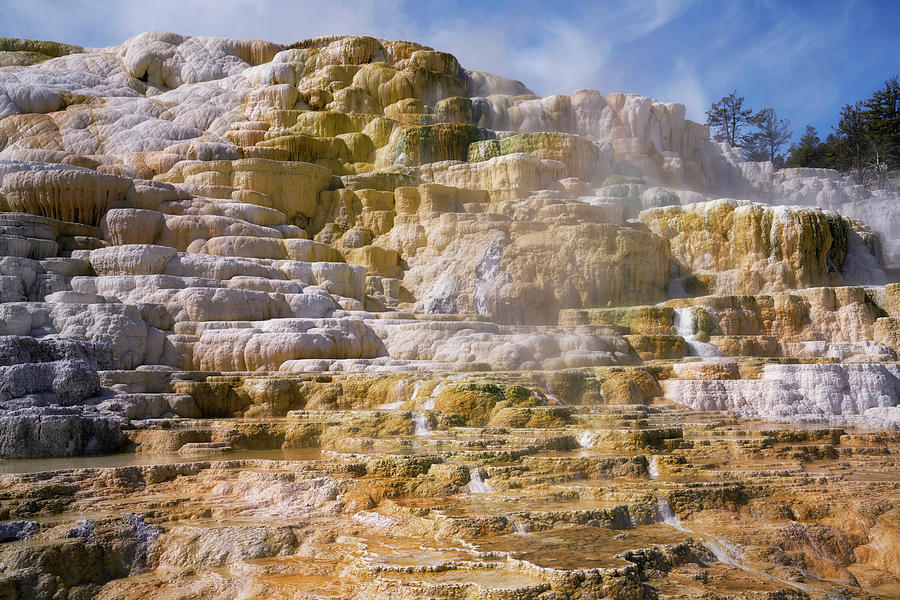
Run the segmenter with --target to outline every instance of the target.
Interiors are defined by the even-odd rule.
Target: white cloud
[[[686,105],[686,118],[698,122],[706,122],[705,112],[711,104],[709,94],[692,65],[688,64],[679,58],[676,62],[676,67],[670,76],[670,80],[664,91],[663,96],[659,99],[676,101]]]
[[[31,0],[30,2],[2,1],[0,5],[3,14],[2,35],[70,41],[74,43],[106,45],[119,43],[126,38],[143,31],[159,29],[194,35],[207,35],[260,38],[285,43],[308,37],[336,33],[392,35],[410,28],[402,0],[388,0],[377,3],[352,0],[311,1],[269,0],[125,0],[107,1],[85,0]]]
[[[637,40],[646,36],[667,25],[684,14],[693,5],[693,0],[633,0],[629,2],[598,5],[595,10],[596,17],[592,23],[605,27],[605,33],[618,42],[627,42]]]
[[[516,72],[527,74],[527,81],[541,94],[567,93],[596,84],[609,56],[609,43],[599,36],[592,36],[569,23],[558,19],[547,22],[541,31],[542,37],[536,44],[523,47],[517,52],[513,61],[513,67]]]

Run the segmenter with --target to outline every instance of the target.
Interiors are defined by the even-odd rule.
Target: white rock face
[[[94,341],[101,341],[111,346],[118,368],[131,369],[146,363],[154,364],[160,352],[158,332],[147,327],[137,307],[119,304],[23,303],[0,304],[0,335],[27,335],[38,337],[48,334]]]
[[[674,379],[661,382],[666,398],[689,406],[697,410],[713,410],[732,411],[742,416],[794,421],[806,421],[882,427],[900,427],[900,366],[893,364],[813,364],[809,365],[766,365],[761,378],[753,380],[688,380]]]
[[[320,359],[373,358],[386,354],[382,342],[364,322],[358,319],[346,318],[342,319],[281,319],[243,323],[209,322],[197,325],[194,330],[199,339],[193,347],[193,355],[190,363],[196,370],[215,371],[276,371],[285,361],[301,359]]]
[[[477,364],[495,370],[524,370],[573,368],[606,365],[634,360],[630,347],[619,337],[576,332],[553,328],[535,328],[534,332],[522,333],[505,331],[493,323],[473,321],[467,322],[419,321],[410,323],[379,320],[368,322],[383,341],[391,357],[403,360],[422,361],[434,361],[451,370],[468,370]]]

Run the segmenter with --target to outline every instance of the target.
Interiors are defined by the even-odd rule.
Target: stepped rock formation
[[[685,107],[635,95],[586,91],[540,98],[518,81],[464,69],[452,55],[410,42],[335,35],[289,44],[149,32],[102,50],[19,39],[0,39],[0,598],[615,598],[887,598],[900,596],[900,284],[890,281],[900,263],[900,193],[862,189],[833,171],[773,168],[709,140],[707,127],[685,120]]]

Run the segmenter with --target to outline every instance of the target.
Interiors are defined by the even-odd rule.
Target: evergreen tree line
[[[743,149],[746,159],[760,161],[771,160],[776,166],[830,168],[852,176],[857,183],[871,187],[885,187],[891,170],[900,169],[900,82],[895,75],[870,97],[842,107],[837,127],[822,140],[814,127],[807,125],[798,143],[791,145],[785,157],[784,151],[791,139],[790,121],[778,118],[772,107],[756,112],[743,106],[744,98],[735,91],[713,104],[707,113],[707,122],[714,139]]]

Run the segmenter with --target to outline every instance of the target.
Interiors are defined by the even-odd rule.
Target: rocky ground
[[[670,403],[590,404],[601,389],[644,378],[631,368],[581,376],[571,371],[542,381],[514,376],[467,376],[450,380],[410,379],[397,376],[310,378],[301,384],[337,400],[330,411],[319,405],[289,411],[285,417],[162,422],[128,433],[138,452],[104,458],[44,459],[5,462],[0,507],[6,543],[0,546],[1,588],[8,597],[190,598],[693,598],[891,598],[900,594],[897,483],[899,433],[810,426],[802,428],[734,418],[715,411],[690,410]],[[233,388],[298,385],[297,378],[231,378],[213,382]],[[538,390],[554,389],[561,395],[558,403]]]
[[[522,83],[465,69],[452,56],[414,43],[339,36],[280,44],[149,32],[103,50],[25,40],[0,40],[0,507],[0,598],[691,598],[887,598],[900,596],[898,445],[900,441],[900,285],[890,281],[900,263],[900,199],[895,191],[862,189],[832,170],[776,169],[709,141],[706,128],[684,119],[684,106],[626,94],[535,97]]]

